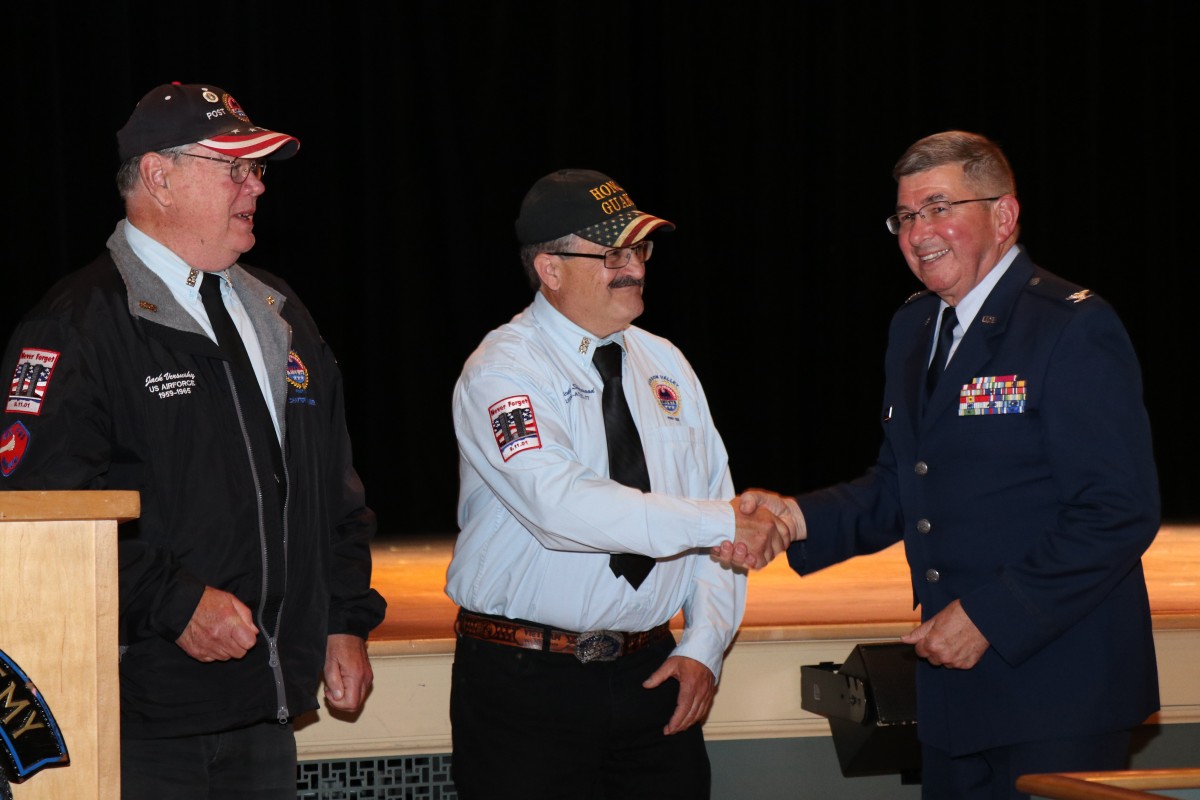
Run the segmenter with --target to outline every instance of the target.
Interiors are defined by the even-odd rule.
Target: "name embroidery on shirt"
[[[563,398],[564,402],[569,404],[574,397],[578,397],[584,399],[590,399],[596,392],[596,388],[585,389],[572,382],[571,386],[563,391]]]
[[[160,400],[166,400],[175,397],[190,395],[196,387],[196,378],[194,373],[190,371],[177,373],[166,372],[153,376],[146,376],[144,383],[145,389],[152,394],[157,396]]]
[[[530,398],[526,395],[507,397],[490,406],[488,410],[494,435],[501,455],[505,462],[522,451],[542,448],[535,417]]]

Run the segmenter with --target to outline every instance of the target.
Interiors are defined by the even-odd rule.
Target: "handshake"
[[[807,534],[803,515],[794,498],[781,496],[774,492],[752,488],[730,501],[735,513],[736,524],[733,541],[725,541],[711,549],[712,556],[725,565],[731,567],[761,569],[793,542],[805,539]]]

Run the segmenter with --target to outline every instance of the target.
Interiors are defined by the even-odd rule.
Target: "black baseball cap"
[[[233,97],[220,88],[209,84],[181,84],[177,82],[155,87],[140,100],[125,125],[117,133],[119,157],[122,162],[145,153],[195,143],[234,158],[259,158],[286,159],[297,153],[300,142],[295,137],[254,126],[246,113]]]
[[[609,247],[626,247],[637,243],[656,230],[674,230],[675,224],[639,210],[622,187],[606,175],[592,170],[562,169],[545,176],[537,181],[524,197],[515,226],[518,240],[523,244],[535,244],[550,241],[572,233],[584,239]]]

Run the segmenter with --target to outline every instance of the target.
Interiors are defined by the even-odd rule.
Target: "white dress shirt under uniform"
[[[1019,253],[1020,245],[1013,245],[1000,260],[984,277],[980,282],[961,298],[956,308],[957,323],[954,329],[953,342],[947,358],[947,364],[951,360],[967,330],[990,293]],[[934,322],[934,330],[940,330],[941,316],[948,305],[943,299],[939,305],[938,317]],[[928,359],[931,361],[936,350],[938,336],[934,335]]]
[[[734,515],[728,501],[734,494],[725,447],[713,424],[702,387],[682,353],[668,341],[633,327],[601,341],[566,318],[539,293],[531,305],[507,324],[489,333],[466,363],[454,392],[453,414],[460,455],[459,533],[447,577],[447,594],[461,607],[477,612],[529,620],[571,631],[609,630],[644,631],[671,619],[682,607],[686,628],[675,653],[703,662],[719,678],[723,654],[743,618],[746,576],[722,567],[709,557],[707,548],[734,537]],[[610,480],[601,397],[604,384],[592,362],[593,349],[611,341],[624,346],[623,385],[645,452],[653,492],[647,494]],[[609,570],[610,552],[632,552],[658,557],[658,562],[638,591]],[[524,439],[504,447],[494,425],[505,426],[502,409],[516,409],[525,417]]]

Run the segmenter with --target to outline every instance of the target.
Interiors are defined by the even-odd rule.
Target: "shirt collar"
[[[133,253],[158,277],[175,293],[181,292],[190,297],[198,297],[199,281],[193,274],[202,272],[189,265],[169,248],[140,230],[126,219],[124,227],[126,239]],[[231,284],[227,270],[210,274],[224,278],[225,284]]]
[[[957,320],[964,333],[975,318],[987,297],[1020,252],[1019,246],[1014,244],[980,282],[963,297],[956,307]],[[939,314],[947,305],[944,300],[939,305]]]
[[[590,362],[594,351],[598,347],[611,343],[616,343],[624,349],[624,331],[619,331],[607,337],[599,338],[570,320],[551,304],[543,293],[538,291],[531,306],[531,315],[536,325],[547,333],[562,349],[575,353],[580,360]]]

